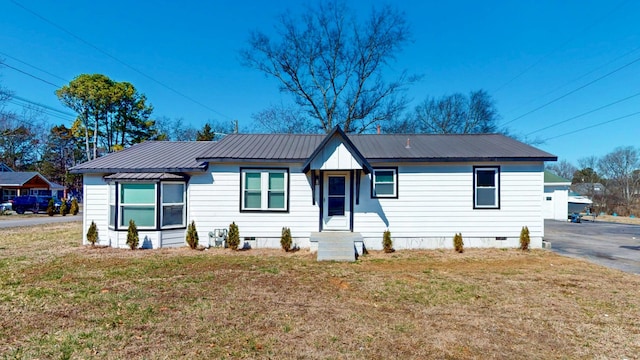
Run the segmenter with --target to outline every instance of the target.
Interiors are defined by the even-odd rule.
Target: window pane
[[[248,209],[257,209],[261,208],[261,193],[259,192],[255,192],[245,191],[245,199],[244,207]]]
[[[331,216],[343,216],[345,213],[345,198],[343,197],[332,197],[328,198],[328,215]]]
[[[261,187],[261,174],[259,173],[245,173],[245,189],[248,190],[259,190]]]
[[[284,173],[269,173],[269,189],[272,190],[284,190]]]
[[[375,187],[375,194],[378,195],[394,195],[395,185],[393,184],[376,184]]]
[[[476,185],[480,187],[495,187],[495,177],[496,171],[494,170],[477,170],[477,183]]]
[[[382,183],[382,182],[386,183],[390,183],[394,182],[394,172],[392,171],[376,171],[375,174],[375,182],[378,183]]]
[[[329,182],[328,195],[345,195],[345,177],[331,177],[331,176],[328,178]]]
[[[496,204],[496,189],[490,188],[478,188],[476,189],[477,193],[477,205],[480,206],[495,206]]]
[[[121,206],[121,226],[129,226],[129,220],[133,219],[137,227],[153,227],[155,224],[155,207],[152,206],[148,207],[133,207]]]
[[[115,227],[116,220],[115,222],[116,215],[116,206],[114,205],[110,205],[109,208],[109,226],[114,227]]]
[[[115,204],[116,198],[116,185],[114,184],[110,184],[109,187],[109,203],[111,204]]]
[[[182,203],[184,196],[184,184],[174,184],[169,183],[163,184],[163,188],[162,197],[163,195],[162,203]]]
[[[184,225],[183,220],[183,213],[184,205],[170,205],[168,206],[163,206],[162,223],[163,226],[176,225]]]
[[[155,184],[121,184],[121,193],[120,202],[124,204],[151,204],[155,203]]]
[[[271,192],[269,193],[268,204],[268,208],[273,209],[284,209],[285,207],[285,199],[284,192]]]

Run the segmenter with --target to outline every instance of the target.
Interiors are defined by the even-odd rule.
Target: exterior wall
[[[101,174],[84,174],[83,179],[83,243],[88,244],[86,240],[86,233],[92,221],[96,224],[99,237],[97,245],[111,245],[110,239],[111,235],[108,226],[108,186],[103,179]]]
[[[279,244],[282,227],[290,227],[293,242],[301,248],[309,248],[309,236],[311,232],[317,232],[319,225],[319,208],[317,204],[313,204],[310,176],[301,172],[301,164],[255,164],[243,163],[242,168],[281,168],[285,167],[289,168],[289,199],[289,212],[283,212],[241,212],[240,164],[226,165],[211,164],[209,173],[194,175],[190,180],[188,188],[188,211],[187,215],[188,223],[195,221],[201,243],[205,244],[209,238],[209,233],[217,229],[228,229],[230,224],[234,221],[238,226],[242,244],[245,240],[251,247],[265,247],[280,248]]]
[[[330,170],[342,170],[361,169],[362,167],[343,143],[339,139],[333,138],[329,142],[312,161],[311,164],[311,169]]]
[[[371,177],[362,177],[360,204],[355,206],[354,223],[354,232],[360,232],[365,239],[365,246],[369,249],[382,249],[382,233],[388,228],[391,232],[395,249],[418,248],[453,248],[452,239],[456,232],[462,233],[466,247],[518,247],[519,235],[523,225],[530,229],[531,247],[540,249],[544,233],[542,214],[543,163],[500,163],[500,209],[473,209],[473,166],[483,165],[494,166],[499,164],[437,164],[419,165],[397,164],[399,188],[397,199],[372,199],[369,195]],[[383,163],[373,167],[384,167]]]
[[[566,221],[568,217],[568,191],[567,186],[556,186],[544,185],[543,204],[543,219],[551,219],[563,221]],[[551,198],[551,201],[546,199]]]
[[[353,206],[354,232],[362,233],[366,249],[381,249],[382,232],[389,228],[396,249],[422,248],[453,248],[452,237],[461,231],[466,247],[518,247],[521,228],[526,225],[530,231],[532,248],[541,248],[544,234],[543,211],[543,162],[495,164],[497,163],[377,164],[373,167],[398,166],[398,198],[371,198],[371,175],[361,177],[359,204]],[[278,248],[282,227],[290,227],[294,243],[301,248],[312,248],[309,238],[310,234],[319,230],[320,217],[318,201],[319,191],[317,185],[314,202],[310,176],[301,172],[301,164],[265,163],[242,163],[243,168],[288,168],[288,212],[241,211],[240,164],[211,164],[208,172],[193,174],[187,186],[187,222],[195,221],[201,245],[209,244],[209,233],[217,229],[227,229],[233,221],[238,225],[242,241],[253,247]],[[86,174],[84,178],[84,210],[83,239],[86,244],[86,232],[92,220],[97,223],[100,236],[99,244],[126,248],[126,231],[116,232],[108,229],[108,187],[100,175]],[[500,209],[473,209],[473,167],[479,165],[500,166]],[[141,247],[184,246],[185,229],[157,231],[140,231]]]

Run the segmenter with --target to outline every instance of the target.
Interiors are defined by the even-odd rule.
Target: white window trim
[[[186,182],[160,182],[161,194],[161,200],[159,205],[161,230],[162,229],[182,228],[186,226]],[[164,185],[168,184],[177,184],[183,186],[183,191],[182,202],[178,203],[165,203],[163,199],[164,199]],[[164,209],[165,206],[174,206],[176,205],[181,205],[183,210],[182,211],[182,223],[169,225],[164,226]]]
[[[118,219],[117,216],[118,210],[116,202],[116,195],[118,190],[118,186],[114,183],[109,183],[108,188],[108,200],[109,204],[108,213],[108,226],[111,230],[117,228]],[[112,216],[115,216],[113,225],[111,222]],[[112,207],[113,205],[113,210],[116,214],[112,214]]]
[[[249,212],[253,211],[274,212],[288,212],[289,200],[289,170],[284,168],[242,168],[240,172],[241,181],[240,188],[240,210]],[[280,173],[284,174],[284,208],[268,208],[269,194],[269,173]],[[249,208],[245,207],[245,198],[246,188],[245,190],[246,176],[249,173],[260,173],[260,180],[261,208]]]
[[[158,228],[157,220],[158,218],[158,206],[157,191],[158,183],[150,183],[154,185],[154,203],[124,204],[122,203],[121,192],[122,185],[135,184],[140,184],[135,182],[123,182],[118,184],[118,190],[120,195],[118,198],[118,216],[119,230],[127,228],[129,224],[122,224],[123,216],[123,207],[127,207],[131,208],[140,207],[138,208],[153,206],[155,210],[154,211],[154,222],[153,226],[143,226],[136,224],[137,229],[148,230],[154,230]],[[143,183],[146,184],[151,184],[149,183]]]
[[[372,175],[372,198],[398,198],[398,168],[374,168]],[[377,194],[376,189],[376,185],[380,182],[376,182],[376,172],[381,171],[393,171],[393,194]],[[387,183],[379,183],[382,184],[389,184]]]
[[[496,166],[478,166],[473,168],[473,183],[474,209],[500,209],[500,167]],[[478,194],[477,190],[480,188],[485,189],[494,189],[495,193],[495,203],[492,205],[478,205]],[[484,186],[480,187],[477,183],[478,171],[487,171],[493,169],[495,178],[494,181],[495,186],[488,187]]]

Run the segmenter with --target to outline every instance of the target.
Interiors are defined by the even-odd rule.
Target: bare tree
[[[430,97],[426,99],[419,105],[414,110],[405,121],[405,125],[399,128],[413,128],[414,132],[441,134],[460,134],[505,132],[498,128],[499,115],[494,102],[490,95],[485,90],[476,90],[466,95],[458,93],[437,98]]]
[[[162,116],[156,119],[156,126],[158,130],[159,136],[158,135],[159,140],[178,141],[192,141],[196,140],[197,133],[197,129],[191,125],[183,118],[176,118],[172,119]]]
[[[630,146],[625,147],[618,147],[612,152],[602,157],[598,163],[599,172],[608,179],[607,184],[608,187],[615,187],[617,193],[621,200],[625,210],[629,210],[634,200],[634,195],[638,192],[640,185],[640,178],[636,176],[636,172],[640,166],[640,154],[637,149]]]
[[[306,113],[309,118],[317,120],[322,130],[327,132],[339,124],[347,132],[364,132],[373,128],[374,124],[385,122],[397,117],[407,103],[406,98],[399,96],[407,85],[417,80],[415,76],[409,76],[404,71],[397,79],[387,82],[383,77],[383,71],[407,42],[410,34],[404,14],[389,6],[373,9],[364,22],[358,22],[352,12],[339,0],[334,0],[327,2],[321,2],[315,8],[309,7],[302,16],[295,16],[290,13],[282,14],[276,26],[277,36],[272,38],[262,31],[252,31],[249,41],[249,47],[240,53],[242,63],[279,80],[281,92],[292,94],[295,101]]]
[[[279,105],[274,105],[270,107],[252,115],[254,122],[254,132],[279,133],[298,133],[302,134],[313,133],[318,133],[320,128],[317,124],[307,117],[303,110],[295,106],[288,106],[281,104]]]
[[[572,180],[578,168],[566,160],[562,160],[552,164],[547,165],[547,169],[551,171],[557,175],[568,180]]]

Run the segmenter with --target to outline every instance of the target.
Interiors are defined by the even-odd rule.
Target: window
[[[383,197],[388,198],[397,198],[398,196],[397,191],[398,187],[397,178],[397,168],[389,168],[387,169],[374,169],[372,176],[372,192],[371,196],[375,198],[379,198]]]
[[[499,209],[499,174],[500,170],[499,167],[474,167],[474,208],[482,208]]]
[[[185,187],[184,183],[161,183],[162,189],[161,195],[162,205],[162,227],[181,227],[185,226],[185,205],[184,201],[185,195]]]
[[[246,211],[288,211],[288,169],[241,169],[241,210]]]
[[[127,227],[132,218],[138,228],[155,228],[156,224],[156,191],[155,184],[143,183],[125,183],[120,185],[120,196],[119,200],[120,210],[120,226]]]
[[[111,228],[115,228],[116,220],[116,189],[117,185],[115,183],[111,183],[110,185],[109,183],[109,227]]]

